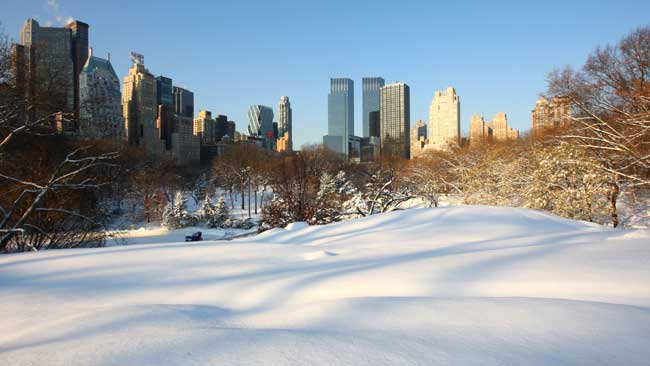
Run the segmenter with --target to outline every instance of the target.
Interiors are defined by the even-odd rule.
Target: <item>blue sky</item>
[[[3,0],[0,22],[11,38],[18,40],[20,27],[26,18],[35,17],[43,25],[49,22],[57,26],[70,17],[90,23],[90,42],[97,56],[111,51],[111,60],[120,78],[130,68],[129,51],[145,54],[145,64],[153,74],[170,76],[174,82],[195,92],[195,110],[204,109],[227,115],[237,122],[237,130],[245,131],[248,104],[264,104],[276,108],[281,95],[290,96],[294,117],[294,147],[309,142],[320,142],[327,129],[327,97],[330,77],[351,77],[355,83],[355,132],[361,135],[361,78],[365,76],[383,76],[387,82],[402,81],[411,86],[411,120],[428,120],[428,108],[434,91],[454,85],[461,99],[461,130],[468,131],[471,114],[478,113],[489,119],[497,112],[506,112],[512,126],[523,131],[530,128],[530,111],[539,93],[545,90],[545,74],[555,66],[580,66],[594,47],[617,41],[632,29],[650,24],[650,1],[450,1],[354,1],[350,0],[240,1],[30,0]]]

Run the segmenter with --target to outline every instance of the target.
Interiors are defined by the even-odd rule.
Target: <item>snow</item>
[[[440,208],[417,208],[322,226],[307,226],[299,224],[232,241],[178,242],[178,231],[160,232],[149,244],[15,254],[0,257],[0,300],[3,312],[0,323],[0,365],[413,365],[647,365],[650,355],[650,235],[644,230],[616,230],[524,209],[478,206],[456,206]]]

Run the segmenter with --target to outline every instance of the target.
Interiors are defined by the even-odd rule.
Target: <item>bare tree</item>
[[[576,145],[588,151],[597,158],[597,167],[610,177],[611,190],[610,203],[614,226],[618,226],[617,201],[622,188],[650,188],[650,26],[633,31],[616,45],[597,49],[589,58],[581,70],[564,69],[556,70],[549,74],[549,94],[567,96],[574,105],[573,128],[563,136]]]

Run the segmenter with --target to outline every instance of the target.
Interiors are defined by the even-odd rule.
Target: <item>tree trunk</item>
[[[612,193],[610,199],[610,204],[611,212],[612,224],[614,228],[618,227],[619,223],[617,209],[617,201],[620,193],[620,189],[619,185],[617,182],[613,183],[613,188]]]
[[[251,216],[251,183],[249,179],[248,186],[248,218],[252,217]]]
[[[242,179],[240,180],[241,202],[241,209],[244,210],[245,208],[245,200],[244,196],[245,192],[244,180]]]

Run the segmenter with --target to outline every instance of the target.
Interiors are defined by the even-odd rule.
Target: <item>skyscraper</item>
[[[128,144],[144,146],[149,153],[158,154],[162,152],[162,146],[157,125],[157,98],[156,81],[154,77],[145,67],[142,56],[140,58],[133,56],[134,63],[128,74],[124,79],[124,83],[122,103]]]
[[[410,89],[408,85],[404,83],[393,83],[382,87],[380,93],[380,121],[382,153],[392,156],[400,156],[408,159],[410,155]]]
[[[248,112],[248,117],[249,121],[248,128],[249,135],[261,139],[263,147],[270,150],[275,149],[275,136],[273,122],[274,115],[272,108],[261,105],[250,105]]]
[[[292,111],[289,99],[290,98],[286,96],[282,96],[278,105],[278,139],[284,139],[283,144],[284,149],[288,151],[292,151]]]
[[[173,105],[172,83],[172,79],[164,76],[156,76],[157,100],[157,105]]]
[[[536,102],[535,107],[532,111],[532,125],[534,134],[538,134],[544,130],[552,129],[556,128],[569,126],[572,116],[571,103],[568,97],[553,97],[551,101],[542,96]]]
[[[381,134],[380,123],[380,112],[381,111],[377,110],[369,113],[369,137],[375,137],[379,138]]]
[[[413,159],[419,157],[424,151],[425,147],[427,143],[427,126],[425,122],[419,120],[411,127],[410,136],[410,158]]]
[[[363,137],[370,137],[370,113],[374,111],[379,111],[380,94],[380,90],[385,84],[385,80],[380,77],[366,77],[362,78],[363,98]]]
[[[483,116],[474,114],[471,119],[470,126],[470,144],[475,145],[484,141],[504,141],[519,138],[519,132],[516,130],[508,126],[507,116],[506,113],[501,112],[494,115],[492,121],[485,121]]]
[[[354,91],[353,80],[346,78],[334,78],[330,80],[330,86],[331,90],[328,96],[328,133],[324,138],[324,145],[328,148],[347,157],[349,154],[349,136],[354,136]]]
[[[273,116],[274,116],[272,108],[261,105],[250,105],[248,112],[248,117],[249,121],[248,128],[249,135],[256,137],[262,137],[273,136]]]
[[[492,136],[493,131],[486,123],[483,116],[475,114],[471,116],[470,125],[470,132],[469,141],[471,145],[476,145],[482,142],[490,140]]]
[[[108,55],[106,59],[93,56],[91,51],[87,60],[79,75],[79,88],[80,122],[79,131],[82,136],[95,139],[107,138],[122,142],[125,136],[124,120],[122,112],[121,101],[120,81],[113,68]]]
[[[212,144],[216,143],[216,126],[215,121],[212,117],[211,111],[201,110],[198,114],[198,118],[194,119],[194,125],[193,130],[195,135],[200,136],[202,143],[207,144]]]
[[[440,150],[444,150],[451,146],[456,146],[460,144],[460,106],[459,97],[453,87],[449,87],[444,91],[436,91],[430,106],[429,113],[429,126],[428,130],[430,143],[432,148]]]
[[[228,124],[228,117],[225,115],[218,115],[215,119],[215,137],[216,141],[221,141],[226,134],[227,136],[229,127]]]
[[[193,92],[177,86],[173,86],[172,90],[173,98],[174,109],[176,114],[181,116],[190,118],[194,119],[194,96]]]
[[[71,47],[73,66],[73,72],[74,106],[75,116],[79,118],[80,104],[80,96],[79,75],[82,69],[85,65],[89,55],[89,24],[75,20],[68,23],[65,27],[71,31]]]
[[[23,75],[17,75],[16,79],[24,82],[23,88],[27,97],[34,101],[36,107],[29,112],[30,118],[42,117],[55,112],[74,112],[75,84],[72,44],[72,34],[69,28],[41,27],[35,19],[27,19],[20,32],[21,47],[14,47],[15,56],[23,65],[15,69],[22,71]]]

